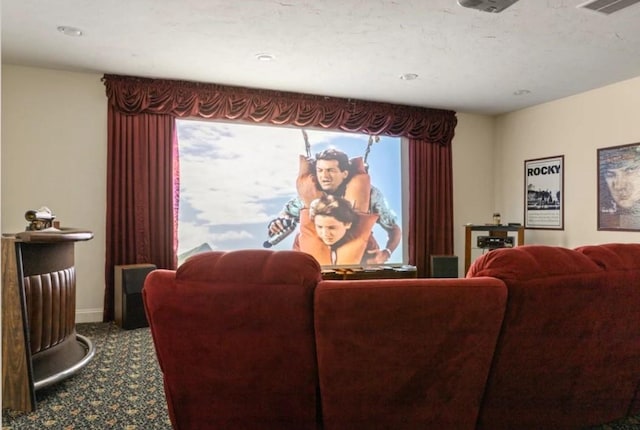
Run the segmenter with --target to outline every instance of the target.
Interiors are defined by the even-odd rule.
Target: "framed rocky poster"
[[[564,230],[564,155],[550,157],[527,160],[524,163],[525,183],[525,221],[524,226],[528,229],[549,229]]]
[[[640,231],[640,143],[624,145],[597,149],[598,167],[598,230]]]

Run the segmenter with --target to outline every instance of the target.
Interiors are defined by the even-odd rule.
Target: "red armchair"
[[[313,291],[321,277],[319,264],[310,255],[292,251],[253,250],[228,252],[207,252],[192,257],[176,271],[156,270],[147,277],[143,291],[144,304],[163,377],[170,418],[175,430],[188,430],[208,428],[229,429],[316,429],[319,421],[319,403],[313,320]]]
[[[472,279],[431,279],[324,281],[316,289],[315,312],[317,346],[324,428],[328,430],[375,429],[411,430],[436,429],[475,429],[487,378],[504,313],[507,297],[505,285],[496,278]]]
[[[529,245],[493,251],[477,259],[470,268],[467,277],[488,276],[502,279],[507,286],[509,297],[503,326],[497,345],[480,416],[478,429],[496,430],[505,429],[547,429],[552,422],[555,429],[574,429],[606,423],[628,415],[637,405],[637,391],[640,372],[640,247],[636,244],[610,244],[584,247],[573,250],[560,247]]]

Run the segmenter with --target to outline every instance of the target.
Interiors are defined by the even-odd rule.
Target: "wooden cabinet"
[[[520,225],[472,225],[465,225],[465,274],[466,274],[473,260],[483,253],[497,248],[489,246],[482,248],[477,246],[479,236],[488,237],[490,241],[495,238],[498,244],[501,239],[509,238],[506,240],[513,243],[508,243],[507,246],[520,246],[524,244],[524,227]]]
[[[355,280],[370,279],[392,279],[417,278],[417,270],[416,266],[404,265],[402,266],[384,266],[366,267],[323,269],[322,274],[323,280]]]
[[[92,239],[93,233],[81,230],[68,229],[57,232],[25,232],[14,235],[3,235],[2,240],[2,407],[22,411],[34,411],[36,406],[35,391],[73,375],[87,364],[95,353],[95,348],[89,339],[76,333],[75,326],[75,293],[76,283],[74,261],[74,242]]]

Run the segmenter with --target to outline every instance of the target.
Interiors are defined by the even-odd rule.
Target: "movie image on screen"
[[[179,149],[180,189],[178,232],[179,265],[190,255],[209,250],[229,250],[260,248],[301,250],[314,256],[323,267],[364,266],[405,263],[403,252],[402,142],[400,138],[302,128],[255,125],[237,122],[216,122],[197,120],[177,120]]]

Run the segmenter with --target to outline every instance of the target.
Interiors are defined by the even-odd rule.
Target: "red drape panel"
[[[174,117],[168,115],[146,114],[130,115],[122,114],[109,103],[108,114],[107,213],[105,275],[106,283],[103,320],[113,321],[114,313],[113,303],[114,299],[113,271],[116,264],[152,263],[161,268],[177,268],[177,247],[178,189],[177,140]]]
[[[409,139],[409,146],[410,207],[408,240],[409,256],[409,263],[417,267],[419,277],[428,277],[430,272],[430,255],[453,255],[453,213],[452,156],[451,145],[431,144],[422,140]]]

